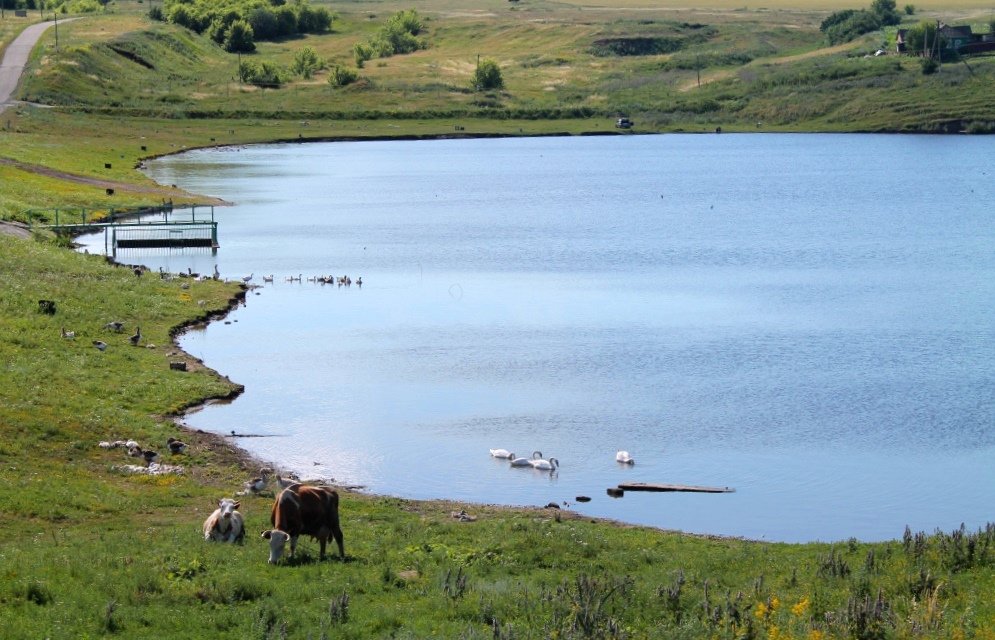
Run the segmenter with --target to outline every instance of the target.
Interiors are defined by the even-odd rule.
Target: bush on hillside
[[[281,2],[268,2],[264,0],[165,0],[164,13],[169,21],[199,33],[205,33],[220,44],[224,42],[227,32],[236,20],[245,21],[252,29],[255,40],[265,41],[307,33],[324,33],[330,29],[333,16],[325,7],[311,7],[306,0],[296,0],[291,6]]]
[[[475,71],[472,82],[473,87],[478,91],[483,91],[503,88],[504,84],[499,65],[493,59],[483,59],[478,65]]]
[[[896,8],[896,0],[873,0],[869,9],[865,10],[848,9],[835,12],[822,21],[819,29],[826,34],[830,44],[838,44],[851,41],[863,34],[879,30],[884,26],[900,24],[901,18]]]
[[[279,68],[274,64],[267,61],[258,62],[246,61],[242,61],[239,65],[239,77],[242,82],[264,88],[279,88],[284,82],[284,77]]]
[[[324,67],[325,63],[323,59],[318,56],[315,50],[311,47],[304,47],[295,52],[294,59],[290,69],[294,74],[306,79],[312,78],[315,72]]]
[[[331,70],[328,77],[328,82],[331,86],[338,87],[345,86],[354,82],[358,79],[358,74],[357,72],[339,65],[335,65]]]
[[[426,48],[427,44],[424,40],[417,37],[424,29],[422,20],[415,9],[400,11],[391,16],[378,31],[365,43],[357,43],[354,48],[354,55],[359,68],[366,61],[376,57],[385,58],[393,55],[410,53],[420,49]]]

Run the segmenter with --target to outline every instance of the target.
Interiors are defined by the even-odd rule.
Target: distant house
[[[970,25],[954,26],[939,23],[938,31],[944,51],[962,54],[974,54],[989,51],[995,51],[995,33],[974,34]],[[903,53],[918,54],[922,52],[907,50],[907,29],[899,29],[896,38],[896,47],[898,52]]]
[[[939,33],[945,44],[946,50],[959,51],[963,47],[975,41],[975,36],[972,32],[971,26],[952,26],[940,23]]]

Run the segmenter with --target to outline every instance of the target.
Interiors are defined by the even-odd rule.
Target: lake
[[[899,539],[904,530],[975,528],[993,519],[990,495],[995,486],[995,191],[995,147],[987,137],[947,136],[726,134],[347,142],[198,150],[150,162],[152,178],[236,203],[218,210],[220,251],[119,251],[118,260],[230,277],[253,275],[254,291],[228,319],[182,337],[182,348],[247,388],[233,404],[208,406],[185,420],[194,429],[271,435],[237,443],[281,468],[403,497],[539,506],[555,501],[585,514],[670,529],[780,541]],[[606,494],[606,488],[630,481],[733,487],[734,494]],[[487,453],[498,446],[528,457],[534,449],[561,461],[557,474],[514,468]],[[340,287],[307,281],[320,274],[362,276],[363,286]],[[618,448],[632,452],[634,466],[615,463]]]

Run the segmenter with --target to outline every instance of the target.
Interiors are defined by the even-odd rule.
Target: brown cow
[[[324,560],[327,540],[333,536],[338,546],[340,558],[344,560],[343,534],[340,527],[338,509],[339,497],[336,491],[328,488],[293,484],[280,492],[274,502],[271,515],[272,530],[262,531],[262,537],[269,540],[270,548],[269,563],[274,564],[278,562],[283,553],[286,542],[290,540],[290,558],[294,555],[298,537],[302,534],[310,535],[320,542],[320,559]]]

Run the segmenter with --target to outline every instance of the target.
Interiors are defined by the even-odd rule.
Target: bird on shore
[[[268,482],[267,475],[266,473],[261,473],[260,477],[253,478],[243,484],[246,490],[246,491],[254,494],[258,494],[265,489]]]
[[[107,346],[108,345],[104,342],[99,340],[94,340],[92,343],[96,348],[102,352],[106,350]]]
[[[632,465],[635,461],[631,456],[628,451],[618,450],[616,456],[616,461],[619,463]]]
[[[169,437],[167,440],[167,446],[171,454],[179,454],[184,453],[187,448],[186,444],[173,437]]]
[[[121,332],[124,328],[124,323],[120,321],[111,321],[104,325],[105,329],[114,331],[115,332]]]
[[[67,331],[64,326],[61,329],[61,334],[62,338],[69,340],[75,339],[76,336],[75,331]]]
[[[287,488],[295,484],[299,484],[300,480],[290,477],[285,478],[278,474],[274,476],[278,485],[283,489]]]
[[[514,453],[502,448],[496,449],[490,449],[490,455],[495,458],[508,459],[515,457]]]
[[[146,450],[142,452],[142,456],[145,461],[147,465],[157,462],[159,458],[159,455],[156,451]]]
[[[242,281],[246,284],[250,282],[253,278],[254,273],[250,273],[250,275],[242,277]]]
[[[142,337],[140,331],[140,327],[136,326],[136,333],[129,338],[130,342],[133,346],[137,346]]]

